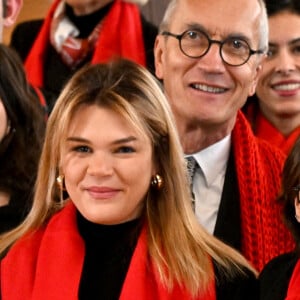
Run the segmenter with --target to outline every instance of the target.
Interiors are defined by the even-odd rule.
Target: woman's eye
[[[277,52],[276,49],[269,47],[268,51],[267,52],[267,57],[270,58],[274,57],[275,56]]]
[[[123,147],[119,147],[116,152],[121,153],[131,153],[135,152],[135,149],[133,147],[127,146],[121,146]]]
[[[86,153],[91,152],[91,149],[87,146],[77,146],[73,148],[73,151],[82,153]]]
[[[296,44],[293,48],[292,51],[294,54],[298,56],[299,54],[300,56],[300,44]]]

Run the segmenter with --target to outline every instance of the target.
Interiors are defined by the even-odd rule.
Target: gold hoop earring
[[[163,187],[163,178],[158,174],[154,175],[153,174],[151,182],[151,186],[156,189],[159,190]]]
[[[56,178],[56,182],[58,187],[61,191],[65,191],[66,189],[65,190],[64,179],[64,175],[60,175]]]

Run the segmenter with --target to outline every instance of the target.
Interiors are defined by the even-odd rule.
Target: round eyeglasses
[[[174,34],[165,30],[161,34],[166,36],[170,36],[178,39],[180,48],[183,54],[191,58],[200,58],[206,55],[210,48],[213,43],[219,44],[220,58],[227,64],[231,66],[240,66],[246,63],[252,55],[257,54],[263,54],[265,50],[255,50],[251,49],[248,43],[243,39],[236,37],[229,37],[222,41],[210,39],[210,38],[206,33],[199,30],[187,30],[180,34]]]

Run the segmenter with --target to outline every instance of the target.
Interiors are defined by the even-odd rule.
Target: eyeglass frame
[[[236,67],[241,66],[247,63],[251,56],[255,54],[264,54],[265,50],[261,49],[255,50],[252,49],[249,44],[245,39],[239,38],[238,39],[238,40],[242,40],[247,45],[249,49],[249,53],[248,57],[243,63],[239,64],[231,64],[224,60],[222,53],[222,48],[226,41],[233,38],[227,38],[223,40],[219,40],[211,39],[206,32],[203,31],[198,29],[194,29],[194,30],[189,29],[187,30],[186,30],[180,34],[175,34],[168,31],[164,31],[160,34],[164,36],[169,36],[173,37],[177,39],[179,43],[179,47],[182,53],[186,56],[190,58],[199,58],[203,57],[208,53],[210,49],[212,44],[218,44],[219,46],[219,53],[222,60],[227,65]],[[186,53],[183,51],[181,42],[182,38],[185,34],[189,32],[194,32],[198,32],[202,34],[207,38],[208,42],[208,46],[206,50],[199,56],[191,56]]]

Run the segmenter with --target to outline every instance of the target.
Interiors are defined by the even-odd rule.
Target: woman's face
[[[0,143],[4,137],[5,137],[8,132],[8,120],[6,111],[2,101],[0,99]]]
[[[124,118],[112,110],[92,105],[82,107],[74,116],[71,122],[63,149],[61,174],[65,175],[65,183],[67,191],[72,201],[83,216],[90,221],[99,224],[119,224],[136,218],[140,215],[152,176],[155,172],[153,161],[152,145],[149,140],[136,131]]]
[[[261,74],[257,85],[256,92],[260,101],[260,107],[264,115],[270,120],[277,118],[281,118],[287,122],[292,118],[299,120],[294,124],[299,127],[300,117],[300,16],[293,13],[284,11],[269,18],[269,47],[268,56],[264,62]]]

